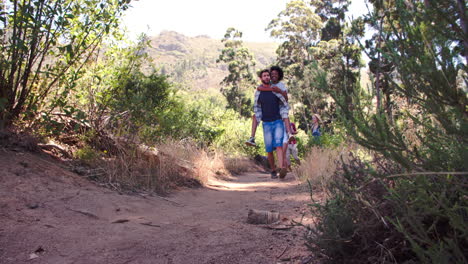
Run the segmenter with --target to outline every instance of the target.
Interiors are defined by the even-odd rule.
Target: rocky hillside
[[[157,65],[161,67],[162,73],[171,75],[174,81],[182,84],[181,88],[197,91],[204,90],[219,91],[219,84],[227,73],[227,66],[221,63],[215,62],[224,46],[221,40],[213,39],[207,36],[188,37],[176,32],[170,31],[165,31],[156,36],[151,38],[151,47],[148,52]],[[245,46],[255,55],[256,63],[256,70],[261,69],[273,63],[275,59],[275,52],[278,44],[274,43],[254,43],[244,42]]]

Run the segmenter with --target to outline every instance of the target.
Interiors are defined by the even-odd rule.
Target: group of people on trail
[[[268,153],[267,157],[271,170],[271,178],[277,178],[279,172],[279,176],[282,180],[287,174],[287,168],[290,167],[290,155],[293,155],[294,159],[299,162],[297,146],[297,142],[294,136],[297,132],[295,124],[290,122],[288,114],[289,110],[288,97],[288,89],[282,81],[283,77],[283,72],[281,68],[277,66],[273,66],[268,70],[262,70],[258,75],[260,79],[261,83],[256,89],[254,99],[254,114],[252,117],[252,127],[250,139],[246,141],[246,145],[256,146],[255,137],[257,127],[261,120],[263,124],[264,141],[266,152]],[[274,151],[276,151],[278,166],[275,165]],[[315,130],[319,132],[319,126]]]

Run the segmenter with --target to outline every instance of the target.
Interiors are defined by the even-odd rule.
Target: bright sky
[[[217,0],[166,0],[162,1],[152,0],[135,0],[131,2],[133,7],[126,11],[124,18],[124,24],[127,28],[132,38],[143,32],[151,36],[157,35],[164,30],[176,31],[187,36],[207,35],[214,39],[222,39],[228,27],[233,27],[243,32],[243,40],[255,42],[271,42],[276,40],[269,37],[269,32],[264,31],[271,20],[277,17],[280,12],[286,7],[286,3],[290,0],[239,0],[235,1]],[[367,11],[363,0],[352,0],[352,4],[350,8],[350,14],[357,16]]]

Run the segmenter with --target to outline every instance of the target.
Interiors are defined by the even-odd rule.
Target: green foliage
[[[176,84],[177,89],[213,94],[219,94],[220,88],[219,84],[229,73],[227,64],[223,63],[215,63],[219,57],[221,52],[224,48],[224,42],[204,36],[189,37],[179,33],[171,31],[162,31],[159,35],[150,37],[152,49],[148,49],[148,55],[153,58],[156,67],[161,69],[161,74],[171,76],[170,80]],[[267,67],[275,61],[275,50],[279,44],[273,42],[265,43],[243,41],[243,46],[247,48],[255,57],[255,65],[257,69],[262,69]],[[251,98],[249,92],[247,98]]]
[[[347,142],[348,137],[344,125],[337,120],[332,123],[325,123],[321,124],[320,132],[321,130],[321,136],[316,137],[312,136],[312,131],[308,130],[306,134],[306,146],[309,150],[312,147],[335,148]]]
[[[352,257],[357,258],[369,249],[370,245],[366,245],[367,241],[358,239],[366,234],[366,240],[374,241],[374,237],[368,237],[374,230],[365,230],[362,222],[369,223],[369,219],[364,220],[369,214],[369,208],[357,203],[359,193],[356,192],[356,188],[370,180],[369,174],[369,168],[358,160],[353,160],[351,166],[343,166],[343,171],[338,171],[337,175],[327,188],[330,198],[325,201],[325,203],[313,202],[311,208],[312,213],[320,219],[310,231],[307,237],[307,245],[311,251],[321,250],[327,257],[329,263],[340,262],[354,263]],[[382,226],[378,224],[378,229]],[[373,244],[372,248],[377,248]],[[370,223],[374,224],[375,220]],[[361,261],[366,258],[362,257]]]
[[[405,175],[388,179],[383,173],[400,171],[396,166],[380,161],[374,164],[366,164],[354,158],[349,165],[343,165],[343,170],[336,174],[333,182],[328,186],[329,196],[325,203],[314,202],[311,207],[313,213],[320,219],[310,231],[306,243],[312,251],[319,251],[327,256],[326,263],[386,263],[467,263],[468,232],[464,224],[468,215],[467,191],[465,187],[467,182],[466,176],[456,175]]]
[[[208,74],[208,63],[202,58],[187,58],[189,59],[184,59],[175,63],[173,67],[173,80],[179,83],[186,83],[187,88],[191,87],[187,82],[190,80],[194,80],[206,78]]]
[[[222,42],[224,42],[224,47],[217,61],[218,63],[222,62],[227,64],[229,72],[229,75],[224,78],[221,84],[222,85],[221,92],[226,98],[228,103],[227,107],[236,110],[241,116],[248,117],[252,114],[253,102],[246,94],[246,92],[254,87],[255,83],[255,80],[253,72],[255,64],[254,57],[252,53],[248,49],[244,47],[241,39],[243,33],[233,28],[228,28]]]
[[[448,16],[435,5],[428,8],[421,4],[411,5],[398,1],[395,5],[390,7],[394,10],[378,20],[373,16],[366,18],[373,23],[381,22],[389,26],[383,28],[381,34],[385,34],[385,48],[369,46],[368,55],[385,58],[385,64],[392,64],[390,68],[380,70],[381,79],[379,85],[383,93],[382,104],[377,104],[372,112],[371,97],[363,97],[364,90],[358,85],[352,85],[352,92],[339,92],[331,87],[328,74],[317,70],[314,80],[335,99],[347,130],[359,144],[380,152],[388,158],[397,162],[409,170],[419,169],[437,171],[466,171],[466,150],[468,126],[466,111],[467,103],[466,93],[463,92],[463,84],[457,81],[460,71],[466,71],[466,65],[460,60],[458,51],[454,45],[462,36],[452,30],[443,35],[437,28],[446,24],[430,25],[434,17],[457,18],[453,16]],[[392,79],[393,74],[397,74],[401,79]],[[432,42],[427,42],[429,35]],[[403,33],[406,37],[400,38]],[[379,16],[377,11],[374,15]]]
[[[287,77],[300,78],[302,77],[302,70],[306,63],[310,61],[310,56],[308,52],[308,48],[311,44],[319,39],[320,30],[322,27],[322,21],[320,17],[314,13],[312,8],[302,0],[298,0],[287,3],[286,8],[278,16],[278,18],[272,20],[266,29],[270,31],[271,36],[274,37],[285,40],[277,50],[279,65],[286,68]]]
[[[125,43],[118,39],[114,39],[115,43],[111,41],[105,53],[86,69],[86,73],[79,83],[82,88],[76,95],[78,104],[87,114],[93,129],[101,132],[105,130],[119,136],[123,136],[135,138],[141,137],[149,141],[158,141],[163,135],[168,136],[167,130],[174,126],[167,123],[180,112],[185,115],[185,109],[181,110],[180,103],[175,96],[175,92],[167,76],[158,73],[147,54],[149,42],[146,36],[142,35],[136,43]],[[169,108],[175,108],[171,114],[166,114]]]
[[[373,163],[367,164],[355,159],[338,174],[328,188],[330,198],[323,204],[316,203],[312,209],[319,219],[308,238],[310,249],[325,253],[330,263],[344,262],[351,263],[467,263],[468,232],[464,224],[468,216],[466,167],[468,134],[466,84],[466,61],[461,57],[467,54],[463,47],[467,42],[462,27],[466,27],[465,10],[455,1],[400,1],[371,1],[374,6],[372,13],[353,22],[350,33],[358,37],[363,35],[366,23],[376,31],[372,39],[367,41],[363,47],[370,59],[369,68],[375,78],[370,92],[363,89],[346,71],[321,63],[311,64],[309,69],[313,78],[313,83],[332,96],[337,106],[337,116],[346,128],[346,132],[358,143],[375,153]],[[401,174],[394,177],[388,174]]]
[[[336,134],[322,133],[322,135],[317,137],[313,136],[309,132],[308,137],[309,137],[308,142],[308,147],[318,146],[328,148],[332,148],[337,147],[342,144],[345,140],[344,136],[340,134]]]
[[[348,0],[312,0],[311,3],[315,8],[315,11],[325,22],[321,32],[321,40],[326,42],[335,39],[340,39],[341,36],[344,30],[343,26],[343,22],[345,19],[345,14],[348,10],[348,6],[352,2]]]
[[[294,135],[296,139],[297,143],[298,155],[300,158],[304,158],[305,157],[307,152],[309,149],[309,141],[310,139],[308,134],[303,130],[298,129],[298,134]]]
[[[244,142],[250,133],[250,122],[231,109],[225,110],[225,99],[214,94],[196,92],[184,88],[184,83],[171,83],[167,76],[157,73],[148,55],[148,48],[149,42],[147,36],[143,36],[135,43],[122,43],[118,41],[109,45],[105,54],[88,69],[85,77],[80,80],[80,86],[85,87],[78,95],[80,106],[86,110],[93,128],[97,131],[107,130],[113,134],[140,141],[149,145],[166,141],[169,138],[178,140],[185,139],[191,139],[201,146],[206,147],[216,147],[234,155],[241,155],[255,151],[256,149],[246,148]]]
[[[263,135],[261,126],[258,128],[256,141],[259,146],[256,148],[246,146],[245,142],[249,137],[251,129],[251,118],[244,118],[237,112],[232,109],[226,109],[220,98],[209,96],[194,96],[191,92],[180,95],[180,106],[186,110],[174,119],[175,124],[173,128],[168,130],[168,132],[186,128],[186,133],[181,133],[179,138],[184,138],[189,137],[194,139],[201,145],[223,151],[230,156],[248,156],[253,157],[257,154],[263,154],[264,150],[263,141]],[[197,112],[193,115],[188,118],[185,118],[190,111]],[[172,108],[166,113],[172,113],[178,108]],[[172,138],[175,135],[171,134]]]
[[[144,142],[150,144],[163,141],[169,138],[178,139],[192,138],[202,145],[210,145],[221,132],[219,128],[208,126],[205,121],[210,119],[209,112],[204,110],[201,102],[191,101],[186,98],[178,96],[176,93],[171,92],[165,76],[156,75],[152,78],[148,77],[147,83],[143,83],[144,92],[149,94],[136,94],[136,99],[133,94],[131,99],[133,99],[117,105],[117,109],[110,108],[117,113],[123,113],[122,115],[116,114],[113,121],[119,124],[116,132],[124,135],[132,134]]]
[[[81,69],[86,63],[106,36],[118,27],[119,16],[128,6],[129,1],[101,1],[97,0],[87,1],[72,1],[68,0],[48,1],[15,1],[3,1],[0,7],[0,31],[1,35],[0,48],[0,97],[5,104],[0,115],[0,120],[5,125],[9,125],[23,113],[29,113],[25,117],[31,119],[39,112],[49,112],[66,104],[69,92],[76,88],[74,84],[82,75]]]
[[[180,98],[173,98],[173,104],[171,108],[168,108],[157,114],[157,119],[159,121],[154,132],[162,138],[168,137],[176,139],[192,138],[196,140],[200,145],[207,146],[211,145],[222,133],[223,129],[211,125],[212,114],[216,111],[216,106],[206,101],[199,102],[195,101],[190,101],[188,95]],[[213,113],[209,112],[210,106],[212,107]]]
[[[315,63],[319,64],[330,73],[328,77],[332,88],[340,91],[344,89],[348,90],[357,82],[360,64],[360,48],[352,43],[344,23],[344,16],[350,1],[336,0],[318,0],[307,3],[303,1],[292,1],[288,3],[285,10],[280,13],[278,18],[273,20],[268,27],[272,36],[286,41],[277,49],[278,59],[278,64],[285,69],[286,77],[292,98],[292,102],[296,102],[294,117],[302,124],[301,128],[307,130],[312,114],[318,113],[326,120],[333,120],[335,116],[335,106],[327,94],[314,81],[310,65]]]
[[[85,162],[90,162],[94,161],[99,157],[99,153],[91,147],[89,145],[85,145],[84,147],[77,150],[74,154],[75,158]]]
[[[118,114],[127,112],[130,116],[133,123],[136,126],[153,123],[154,113],[168,107],[169,103],[170,85],[167,81],[167,77],[153,72],[149,75],[145,75],[140,72],[136,72],[119,78],[120,80],[117,86],[112,88],[109,92],[109,109],[114,113]]]
[[[468,203],[466,197],[468,191],[463,186],[467,184],[466,175],[433,175],[428,176],[415,176],[411,179],[397,179],[395,188],[390,191],[389,198],[395,202],[395,209],[398,216],[390,220],[398,231],[402,233],[411,246],[412,250],[420,261],[424,263],[466,263],[468,259],[467,249],[468,245],[468,231],[466,227],[466,222],[468,215]]]
[[[215,119],[218,123],[220,128],[222,128],[224,132],[222,136],[216,140],[216,147],[223,150],[227,153],[235,156],[246,155],[250,157],[255,157],[256,154],[264,155],[263,131],[261,125],[257,127],[256,139],[257,147],[246,146],[245,142],[250,136],[252,119],[240,117],[238,114],[231,110],[227,110]]]

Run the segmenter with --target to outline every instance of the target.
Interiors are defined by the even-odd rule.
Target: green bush
[[[390,219],[395,228],[402,234],[413,252],[421,263],[468,263],[468,229],[466,224],[468,220],[468,191],[466,187],[468,182],[466,175],[416,175],[409,178],[402,178],[395,181],[395,187],[389,190],[389,198],[394,204],[396,216]]]
[[[362,36],[367,25],[380,33],[367,40],[363,48],[370,59],[369,68],[375,78],[372,89],[366,90],[357,83],[337,90],[331,77],[337,76],[343,80],[349,80],[346,76],[325,65],[311,65],[312,85],[318,85],[325,92],[332,96],[337,107],[337,119],[346,126],[347,135],[360,145],[374,152],[380,158],[368,164],[357,161],[343,168],[329,187],[329,200],[323,204],[315,204],[313,211],[319,220],[308,238],[309,247],[326,255],[329,263],[468,263],[468,232],[465,224],[468,220],[467,165],[468,124],[466,86],[467,64],[457,43],[467,34],[457,28],[464,23],[465,9],[456,1],[371,1],[374,11],[353,22],[353,30],[360,31]],[[332,221],[337,215],[347,222]],[[405,173],[398,177],[389,176],[396,173]]]
[[[297,133],[295,136],[295,137],[297,141],[298,156],[302,159],[305,157],[307,152],[309,148],[308,144],[309,140],[309,135],[304,132],[306,131],[298,129]]]
[[[190,103],[185,103],[179,98],[173,97],[172,107],[154,113],[154,118],[153,122],[144,126],[146,130],[145,135],[142,137],[148,139],[145,141],[153,141],[150,139],[157,139],[157,141],[163,141],[168,138],[178,139],[191,138],[199,142],[203,142],[209,145],[220,132],[204,124],[206,116],[199,107]]]
[[[223,134],[215,141],[215,147],[221,149],[230,155],[239,156],[245,155],[251,157],[259,154],[261,155],[265,155],[264,149],[262,124],[260,124],[257,129],[256,136],[256,141],[257,147],[253,147],[245,145],[245,141],[248,140],[251,134],[251,127],[252,119],[241,117],[238,113],[231,109],[226,109],[214,120],[218,123],[217,127],[223,130]]]
[[[366,164],[355,158],[350,164],[342,167],[328,187],[329,197],[324,203],[314,202],[310,208],[318,220],[307,236],[307,246],[313,251],[326,256],[325,263],[466,263],[468,259],[468,230],[465,223],[468,219],[468,192],[466,188],[468,181],[467,176],[453,175],[404,175],[400,177],[389,178],[381,175],[390,172],[399,172],[398,166],[382,164],[382,160],[372,165]]]
[[[318,146],[327,148],[331,148],[336,147],[343,143],[345,139],[344,135],[340,134],[333,134],[323,132],[321,136],[317,137],[312,136],[310,132],[308,135],[308,143],[307,147],[309,148],[314,146]]]
[[[85,145],[83,148],[79,149],[74,153],[74,157],[82,161],[87,162],[91,162],[95,160],[99,157],[99,153],[91,147],[89,145]]]

